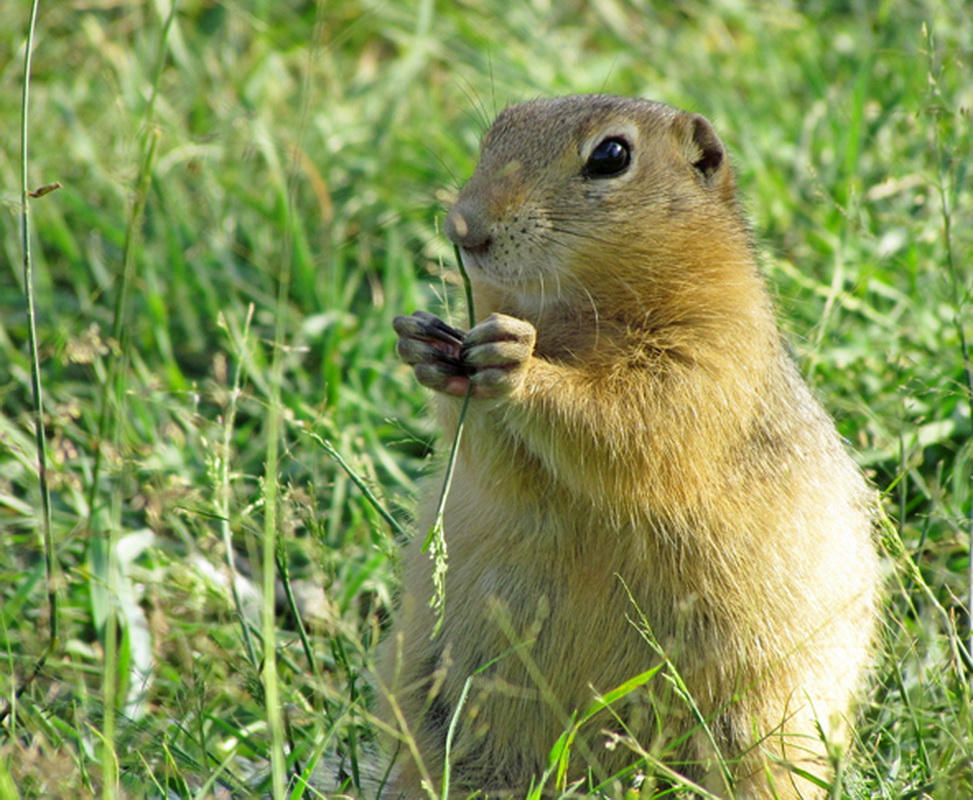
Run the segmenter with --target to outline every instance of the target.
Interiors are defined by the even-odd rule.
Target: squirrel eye
[[[628,143],[620,137],[608,137],[600,142],[591,153],[584,167],[584,174],[589,177],[596,178],[604,178],[616,176],[624,171],[630,163],[631,153]]]

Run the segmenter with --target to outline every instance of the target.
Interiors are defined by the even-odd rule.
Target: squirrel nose
[[[454,205],[447,215],[445,228],[448,238],[455,244],[470,252],[485,252],[489,247],[492,238],[486,224],[481,215],[470,211],[461,200]]]

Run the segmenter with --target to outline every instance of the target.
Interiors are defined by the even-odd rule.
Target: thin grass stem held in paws
[[[423,550],[428,552],[435,565],[434,574],[433,594],[430,603],[437,612],[437,620],[432,632],[433,638],[440,632],[446,610],[446,590],[445,581],[448,564],[448,552],[443,517],[451,486],[466,417],[473,391],[472,380],[467,387],[447,460],[433,524],[427,532],[423,546]],[[454,246],[455,260],[464,285],[469,323],[471,329],[476,325],[476,319],[472,288],[459,248]]]

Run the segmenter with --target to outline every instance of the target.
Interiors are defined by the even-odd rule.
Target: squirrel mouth
[[[498,279],[501,277],[497,273],[496,266],[485,247],[480,247],[472,248],[463,247],[459,248],[463,266],[467,271],[474,272],[489,279]]]
[[[524,276],[521,271],[515,271],[510,269],[508,264],[491,257],[488,253],[471,251],[464,248],[462,252],[463,265],[467,271],[479,279],[499,286],[508,287],[512,285],[522,285]]]
[[[489,271],[485,268],[487,263],[491,260],[490,256],[488,243],[473,247],[461,246],[458,249],[464,265],[467,269],[471,268],[483,272]]]

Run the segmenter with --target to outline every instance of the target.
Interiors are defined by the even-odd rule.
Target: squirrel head
[[[702,282],[715,254],[722,264],[752,261],[747,229],[736,198],[735,179],[723,144],[706,118],[653,101],[602,95],[580,95],[530,101],[506,108],[483,138],[479,164],[447,216],[446,233],[461,249],[475,287],[493,294],[515,294],[523,301],[570,303],[583,297],[596,304],[600,295],[616,305],[623,294],[633,295],[643,307],[666,289],[690,279]]]

